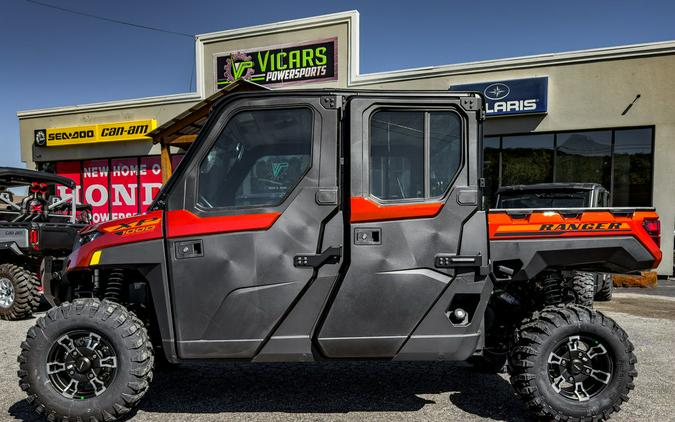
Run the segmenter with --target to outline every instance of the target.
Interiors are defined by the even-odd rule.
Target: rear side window
[[[312,125],[313,115],[311,110],[303,108],[243,111],[232,117],[207,155],[200,164],[199,173],[197,205],[205,209],[216,208],[253,206],[258,207],[279,205],[302,178],[311,165]]]
[[[446,193],[461,165],[461,120],[457,114],[449,111],[414,111],[382,110],[372,114],[370,120],[370,193],[381,200],[422,200],[426,198],[440,197]]]

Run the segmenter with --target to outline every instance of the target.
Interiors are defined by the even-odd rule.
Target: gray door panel
[[[467,164],[476,162],[475,152],[469,152],[477,147],[477,134],[469,123],[475,116],[466,114],[449,99],[428,99],[404,98],[399,102],[388,100],[361,98],[350,101],[350,166],[351,197],[365,198],[385,209],[389,206],[443,203],[438,214],[421,218],[387,219],[384,211],[382,221],[351,222],[349,245],[349,266],[318,334],[317,343],[326,356],[336,358],[358,357],[389,358],[395,357],[418,326],[432,312],[441,312],[441,317],[450,325],[442,305],[436,306],[443,294],[454,285],[455,269],[437,268],[435,259],[438,254],[460,255],[464,224],[478,211],[477,188],[477,169]],[[369,116],[381,109],[397,109],[404,110],[451,111],[461,115],[462,128],[461,147],[461,164],[445,194],[439,198],[430,198],[428,183],[425,187],[427,199],[397,201],[390,203],[373,198],[370,191],[370,141]],[[379,231],[379,241],[373,242],[367,236],[356,238],[364,232]],[[475,255],[488,252],[485,247],[470,252]],[[429,168],[429,154],[426,150],[425,169]],[[487,244],[483,238],[473,245]],[[429,128],[427,119],[425,131]],[[487,263],[487,255],[482,258]],[[473,325],[472,330],[479,332]]]
[[[234,208],[205,212],[195,205],[196,173],[201,157],[195,158],[185,182],[185,208],[202,219],[280,213],[273,225],[265,230],[222,233],[217,232],[169,239],[168,246],[171,263],[173,299],[178,354],[182,358],[252,358],[263,346],[314,278],[313,268],[294,266],[294,257],[299,254],[313,254],[322,247],[319,243],[325,222],[337,212],[338,203],[329,201],[318,202],[319,192],[337,188],[337,111],[323,109],[318,97],[285,98],[247,100],[226,109],[222,125],[213,127],[213,143],[229,118],[227,112],[231,109],[266,107],[307,106],[313,110],[314,116],[311,167],[281,205],[263,208]],[[201,241],[201,256],[178,258],[176,254],[176,242]],[[333,246],[341,246],[343,239],[332,237]],[[331,283],[335,273],[326,273],[326,282]],[[172,205],[181,201],[168,201]],[[210,148],[202,146],[206,153]]]

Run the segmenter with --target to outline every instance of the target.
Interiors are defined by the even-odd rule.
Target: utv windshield
[[[582,208],[587,207],[590,202],[590,191],[584,191],[568,192],[563,191],[559,192],[503,192],[498,195],[497,208],[504,209],[539,208]]]

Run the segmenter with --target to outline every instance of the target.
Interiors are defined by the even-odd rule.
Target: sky
[[[570,0],[562,2],[534,1],[461,1],[389,0],[385,1],[259,0],[255,2],[214,0],[39,0],[47,3],[109,18],[190,34],[198,34],[350,10],[360,11],[360,73],[364,73],[611,46],[670,40],[675,40],[675,1],[584,1]],[[194,90],[194,42],[189,38],[115,24],[44,7],[22,0],[0,0],[0,166],[25,166],[20,160],[17,111],[188,92]]]

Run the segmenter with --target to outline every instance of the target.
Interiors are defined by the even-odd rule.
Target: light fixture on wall
[[[628,105],[621,114],[623,116],[627,114],[628,112],[641,96],[640,94],[637,94],[633,101],[629,104]]]

